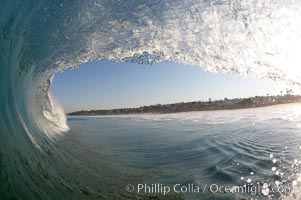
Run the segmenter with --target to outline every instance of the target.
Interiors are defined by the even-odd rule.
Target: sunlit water
[[[301,155],[301,104],[292,104],[262,108],[227,111],[195,112],[175,114],[154,115],[140,115],[93,117],[69,117],[68,122],[71,131],[59,140],[59,147],[66,151],[90,174],[95,174],[91,177],[81,177],[80,180],[101,191],[112,190],[112,196],[106,196],[111,199],[115,195],[120,195],[124,198],[144,198],[148,196],[154,196],[158,198],[203,199],[236,199],[249,198],[260,199],[269,198],[276,199],[284,197],[291,199],[298,196],[299,176],[300,170],[299,166]],[[157,183],[172,188],[176,183],[187,187],[192,184],[201,190],[198,192],[182,192],[176,195],[172,191],[164,196],[161,192],[151,194],[143,189],[138,192],[137,187],[139,183],[145,183],[149,185]],[[211,184],[216,184],[220,186],[229,186],[232,191],[222,192],[216,191],[216,186]],[[249,190],[237,192],[233,187],[246,185]],[[126,187],[129,183],[136,187],[133,192],[127,192]]]

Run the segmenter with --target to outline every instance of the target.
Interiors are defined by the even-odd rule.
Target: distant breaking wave
[[[48,92],[54,74],[95,60],[107,60],[148,64],[161,61],[172,61],[204,67],[210,72],[224,72],[242,75],[263,76],[297,85],[301,84],[300,54],[301,50],[301,0],[188,0],[184,1],[172,0],[159,1],[135,0],[104,0],[67,1],[33,0],[29,1],[11,0],[1,0],[0,17],[0,101],[0,199],[59,199],[63,194],[67,197],[77,197],[76,183],[66,181],[54,163],[63,163],[62,154],[55,149],[55,138],[68,130],[65,116]]]

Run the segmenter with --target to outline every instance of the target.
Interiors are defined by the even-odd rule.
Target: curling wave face
[[[218,71],[244,75],[266,76],[276,80],[282,80],[294,84],[301,84],[301,77],[299,53],[301,46],[301,1],[297,0],[278,1],[274,0],[221,0],[155,1],[116,0],[106,1],[99,0],[77,1],[38,1],[2,0],[0,11],[0,101],[0,199],[16,198],[29,199],[41,198],[45,199],[58,198],[66,191],[72,190],[78,185],[67,182],[60,174],[57,167],[51,165],[56,161],[61,162],[61,153],[56,151],[54,142],[57,135],[67,131],[68,127],[62,110],[58,107],[48,91],[54,74],[72,68],[77,67],[84,63],[102,59],[147,64],[160,61],[173,61],[201,66],[212,72]],[[40,181],[47,178],[48,182]]]

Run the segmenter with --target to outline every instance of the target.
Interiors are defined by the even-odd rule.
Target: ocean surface
[[[78,117],[68,117],[69,132],[58,140],[58,149],[68,154],[70,159],[77,163],[79,171],[77,181],[81,182],[85,189],[86,195],[99,195],[98,192],[108,199],[172,199],[290,199],[300,196],[298,189],[301,184],[300,168],[301,158],[301,104],[290,104],[261,108],[224,111],[192,112],[185,113],[167,114],[130,115],[110,116]],[[164,195],[163,187],[171,190]],[[129,183],[133,191],[127,191]],[[145,184],[140,188],[138,192],[138,184]],[[241,186],[240,190],[234,189]],[[226,186],[231,189],[225,190]],[[245,184],[246,189],[242,189]]]

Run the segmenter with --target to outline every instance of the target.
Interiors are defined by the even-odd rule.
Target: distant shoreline
[[[126,108],[103,110],[84,110],[68,113],[69,116],[96,116],[115,115],[138,114],[159,114],[178,113],[196,111],[204,111],[227,110],[231,110],[251,108],[256,108],[284,104],[301,102],[301,95],[286,95],[282,96],[278,95],[279,96],[258,96],[247,98],[241,98],[229,99],[210,101],[198,101],[182,103],[166,104],[159,104],[147,106],[143,106],[138,108]]]

